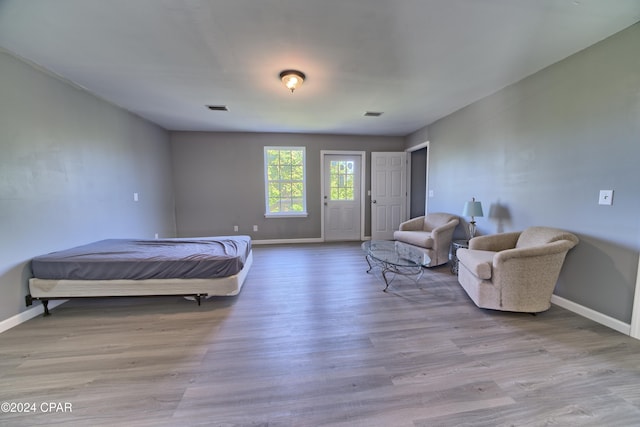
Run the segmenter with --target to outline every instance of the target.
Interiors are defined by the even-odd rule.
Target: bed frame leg
[[[26,306],[31,306],[33,303],[33,299],[30,293],[25,296],[25,300]]]
[[[194,296],[196,297],[195,298],[198,304],[199,307],[201,304],[201,296],[202,295],[198,294]]]
[[[48,307],[49,301],[50,300],[44,299],[42,300],[42,304],[44,308],[44,316],[49,316],[50,314]]]

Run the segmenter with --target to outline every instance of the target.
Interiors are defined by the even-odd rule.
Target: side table
[[[450,251],[451,271],[452,273],[457,275],[458,271],[458,265],[457,250],[461,248],[469,248],[469,240],[454,240],[452,242]]]

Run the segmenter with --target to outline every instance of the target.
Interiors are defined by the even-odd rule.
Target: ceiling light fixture
[[[289,69],[291,70],[285,70],[280,73],[280,78],[285,86],[293,93],[297,89],[301,86],[303,82],[306,77],[302,72],[295,70]]]

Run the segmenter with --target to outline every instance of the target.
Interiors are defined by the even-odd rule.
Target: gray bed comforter
[[[251,249],[251,238],[247,236],[223,236],[214,237],[150,240],[116,239],[108,239],[36,257],[31,262],[33,276],[40,279],[69,280],[163,279],[214,278],[230,276],[236,274],[242,269]]]

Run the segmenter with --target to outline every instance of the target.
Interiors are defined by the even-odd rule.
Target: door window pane
[[[338,161],[332,160],[330,163],[330,200],[335,201],[351,201],[355,200],[354,185],[354,161],[350,160],[346,161],[344,160]]]

